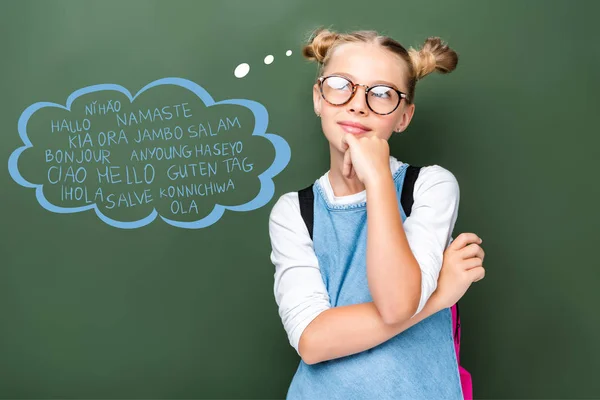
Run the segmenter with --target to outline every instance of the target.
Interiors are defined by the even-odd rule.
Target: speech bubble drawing
[[[18,129],[19,135],[24,144],[13,152],[9,158],[8,165],[9,172],[14,181],[23,187],[35,189],[36,199],[43,208],[55,213],[76,213],[94,209],[97,216],[104,222],[114,227],[125,229],[133,229],[145,226],[155,220],[157,216],[170,225],[181,228],[194,229],[204,228],[212,225],[220,219],[226,210],[242,212],[258,209],[268,203],[272,198],[275,191],[273,178],[281,172],[290,161],[291,153],[288,143],[280,136],[267,132],[268,120],[268,113],[265,107],[256,101],[245,99],[231,99],[215,102],[209,93],[199,85],[187,79],[172,77],[157,80],[146,85],[134,95],[122,86],[115,84],[102,84],[90,86],[74,91],[68,98],[65,105],[49,102],[39,102],[27,107],[21,115],[18,122]],[[48,168],[48,183],[34,183],[24,178],[19,167],[19,159],[26,150],[35,148],[28,134],[28,124],[34,115],[42,110],[55,109],[64,110],[71,114],[72,107],[78,98],[95,93],[117,92],[126,96],[129,100],[128,106],[133,106],[134,102],[139,96],[153,88],[172,86],[186,89],[197,97],[207,109],[214,106],[225,105],[240,106],[250,111],[254,119],[254,125],[251,136],[266,138],[272,145],[275,151],[275,156],[271,165],[257,176],[260,183],[260,188],[258,194],[250,200],[242,204],[236,205],[223,205],[216,202],[211,211],[203,217],[193,221],[184,221],[166,217],[157,211],[156,207],[150,205],[152,201],[148,187],[136,200],[151,209],[147,215],[132,221],[123,221],[107,215],[107,204],[99,205],[97,199],[106,200],[102,193],[98,198],[98,192],[102,192],[102,188],[97,189],[93,203],[68,207],[53,204],[44,193],[44,185],[58,182],[57,176],[64,176],[58,158],[59,151],[54,156],[51,150],[46,150],[46,162],[53,161],[59,163]],[[85,183],[86,176],[92,176],[84,166],[83,154],[96,154],[103,155],[96,158],[96,162],[106,163],[105,169],[97,168],[99,183],[104,179],[109,180],[109,169],[116,168],[107,155],[111,153],[105,149],[97,149],[101,134],[97,134],[96,153],[92,153],[94,146],[89,132],[91,125],[90,119],[84,119],[82,123],[64,120],[62,128],[58,122],[52,121],[52,132],[56,129],[65,129],[69,135],[69,144],[77,147],[76,143],[78,139],[81,152],[80,166],[71,170],[71,178],[74,183]],[[146,164],[146,170],[150,169],[151,173],[146,174],[147,170],[143,171],[147,180],[135,177],[140,181],[133,182],[137,187],[152,183],[156,171],[152,164]],[[235,142],[227,151],[223,143],[213,144],[214,149],[233,152],[237,146],[240,151],[242,147],[242,142]],[[192,113],[183,106],[176,112],[190,118]],[[241,127],[237,117],[233,122],[227,117],[229,128],[236,125]],[[236,160],[228,158],[227,169],[233,169]],[[148,139],[157,140],[156,130],[152,130],[154,139],[148,133]],[[208,147],[200,147],[200,151],[212,151]],[[241,163],[237,159],[237,168],[241,169]],[[90,136],[88,146],[85,146],[87,137]],[[213,168],[215,173],[217,168],[216,160]],[[196,156],[198,156],[198,146],[196,146]],[[120,123],[124,120],[117,118]],[[171,115],[175,112],[171,108]],[[197,129],[193,132],[198,135]],[[106,135],[103,131],[104,136],[106,142]],[[251,171],[251,167],[245,171]],[[210,134],[214,135],[212,129]],[[229,179],[230,184],[234,183]]]
[[[234,70],[234,75],[238,78],[243,78],[248,75],[248,74],[250,70],[250,65],[247,63],[240,63]],[[264,59],[264,64],[268,65],[272,64],[274,60],[274,56],[272,55],[267,55]],[[292,51],[291,50],[287,50],[285,54],[288,57],[292,55]]]

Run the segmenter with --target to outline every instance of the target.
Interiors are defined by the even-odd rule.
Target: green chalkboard
[[[313,28],[327,26],[337,30],[374,29],[394,37],[406,46],[420,46],[428,36],[441,36],[461,57],[457,68],[451,75],[430,75],[416,86],[416,114],[408,130],[389,141],[394,157],[415,165],[441,164],[457,177],[462,195],[455,234],[472,230],[484,239],[486,278],[472,287],[460,303],[463,326],[462,363],[473,375],[475,398],[600,398],[597,294],[600,266],[594,251],[598,237],[600,191],[597,184],[599,136],[597,120],[600,53],[595,21],[600,9],[597,2],[382,1],[84,1],[58,1],[0,2],[0,92],[2,217],[0,275],[0,398],[283,398],[300,359],[287,340],[275,306],[268,226],[269,211],[280,195],[307,186],[329,168],[329,150],[313,111],[311,90],[318,69],[301,57],[301,45]]]

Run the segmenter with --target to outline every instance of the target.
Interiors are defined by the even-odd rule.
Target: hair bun
[[[323,64],[330,48],[338,38],[339,34],[324,28],[319,28],[312,34],[307,44],[303,47],[302,52],[304,57],[312,61],[316,61],[320,64]]]
[[[458,62],[458,56],[456,52],[448,47],[439,37],[428,37],[420,51],[413,48],[409,48],[409,53],[415,72],[417,81],[436,70],[441,73],[448,73],[454,70]]]

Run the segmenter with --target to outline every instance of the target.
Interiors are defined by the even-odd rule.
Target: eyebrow
[[[400,89],[394,84],[390,82],[382,80],[376,80],[378,81],[374,81],[371,85],[368,86],[378,85],[376,84],[382,84],[390,86],[398,90],[403,91]],[[356,78],[350,74],[342,72],[334,72],[329,75],[339,75],[347,77],[352,81],[356,81]]]

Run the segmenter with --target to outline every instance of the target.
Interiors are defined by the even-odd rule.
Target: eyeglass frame
[[[317,79],[319,83],[319,87],[322,98],[328,103],[335,106],[342,106],[349,103],[352,100],[356,93],[356,89],[359,85],[365,88],[365,101],[369,109],[376,114],[381,115],[388,115],[394,112],[399,106],[403,98],[408,102],[408,95],[394,87],[389,85],[383,84],[378,84],[370,86],[363,84],[358,84],[353,82],[352,80],[345,76],[336,74],[331,74],[333,75],[322,76]],[[371,89],[380,86],[386,87],[395,91],[399,95],[399,99],[397,105],[390,112],[386,113],[379,113],[373,110],[369,103],[368,98],[368,94]],[[339,104],[335,104],[326,99],[323,90],[323,81],[331,77],[337,77],[342,78],[346,80],[351,84],[352,88],[352,93],[347,101]]]

